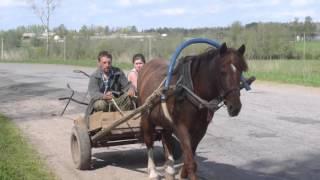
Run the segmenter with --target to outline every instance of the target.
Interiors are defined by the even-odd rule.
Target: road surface
[[[286,179],[295,180],[301,179],[306,180],[320,180],[320,88],[315,88],[292,85],[284,85],[257,81],[252,87],[252,91],[248,92],[242,91],[242,99],[243,107],[239,116],[232,118],[228,117],[225,107],[218,111],[208,129],[206,136],[202,141],[197,151],[198,173],[201,179],[236,180],[282,180]],[[145,147],[141,144],[98,149],[93,150],[93,169],[88,171],[78,171],[73,166],[69,146],[70,134],[74,118],[83,115],[84,107],[73,102],[68,108],[64,117],[59,116],[65,103],[57,100],[61,96],[69,95],[70,91],[66,87],[67,82],[76,90],[78,99],[84,99],[87,87],[88,77],[72,72],[75,69],[81,69],[91,74],[94,69],[81,67],[56,65],[16,64],[0,64],[0,112],[12,118],[41,155],[58,178],[67,180],[76,179],[90,180],[101,179],[147,179],[146,169],[147,159]],[[157,165],[161,173],[163,160],[160,145],[157,144],[156,152]],[[177,170],[182,164],[177,164]]]

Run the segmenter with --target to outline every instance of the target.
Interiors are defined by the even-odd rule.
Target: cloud
[[[300,6],[307,6],[312,4],[316,1],[312,0],[291,0],[290,5],[299,7]]]
[[[127,6],[125,7],[129,6],[140,5],[152,4],[165,2],[168,0],[119,0],[117,1],[120,6]]]
[[[279,13],[278,13],[276,17],[278,16],[282,17],[281,16],[289,17],[293,19],[293,18],[297,17],[301,18],[305,18],[307,16],[316,17],[317,13],[313,10],[309,9],[305,9],[303,10],[299,10],[287,11],[283,11]]]
[[[103,15],[113,13],[114,11],[114,10],[106,8],[102,8],[99,6],[94,2],[90,2],[88,8],[89,10],[88,15],[91,16]]]
[[[190,12],[194,15],[201,15],[212,14],[216,14],[220,12],[222,12],[226,10],[225,6],[223,6],[220,4],[217,4],[213,5],[207,5],[200,10],[192,10],[191,8]],[[189,13],[189,10],[188,11]]]
[[[159,11],[161,16],[162,15],[177,16],[182,15],[186,13],[186,10],[183,8],[168,8],[166,9],[162,9]]]
[[[148,12],[143,11],[141,12],[143,16],[149,17],[154,16],[178,16],[186,14],[186,9],[184,8],[163,8],[165,9],[161,9]]]
[[[1,0],[0,3],[0,7],[6,7],[21,6],[27,6],[27,5],[26,1],[22,0]]]

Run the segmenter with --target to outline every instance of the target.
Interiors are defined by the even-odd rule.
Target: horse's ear
[[[240,48],[239,47],[238,52],[242,55],[244,55],[245,51],[245,45],[243,43]]]
[[[224,42],[219,49],[219,53],[222,54],[223,54],[227,51],[227,47],[225,42]]]

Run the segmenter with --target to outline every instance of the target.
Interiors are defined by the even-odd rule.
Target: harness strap
[[[180,62],[180,76],[176,84],[178,92],[182,88],[186,93],[187,99],[199,109],[207,108],[209,111],[214,112],[220,108],[219,104],[221,103],[221,98],[212,99],[211,101],[204,100],[193,92],[193,84],[191,76],[191,57],[187,56],[185,60],[181,61]]]
[[[184,85],[182,84],[178,84],[178,86],[179,86],[185,90],[186,93],[187,91],[187,99],[193,104],[199,108],[197,109],[201,109],[206,108],[210,111],[214,112],[218,110],[221,106],[218,105],[222,102],[221,101],[219,98],[215,99],[213,99],[210,101],[205,100],[200,97],[197,95],[192,91]]]

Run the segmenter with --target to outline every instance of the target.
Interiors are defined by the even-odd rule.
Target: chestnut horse
[[[166,166],[165,170],[169,178],[174,177],[175,171],[173,166],[174,162],[172,154],[172,132],[176,135],[180,141],[181,146],[183,153],[183,158],[184,164],[181,170],[181,178],[197,179],[196,173],[197,165],[194,158],[198,144],[204,136],[211,120],[216,109],[211,109],[207,106],[201,108],[186,96],[185,89],[178,91],[168,92],[167,103],[168,111],[173,122],[168,120],[164,114],[158,101],[146,112],[142,113],[141,125],[142,135],[148,150],[148,166],[149,178],[158,180],[159,176],[155,168],[155,164],[153,158],[153,134],[157,125],[163,127],[162,140],[164,145],[166,158]],[[242,73],[247,70],[247,65],[244,58],[245,46],[243,45],[238,49],[228,48],[224,42],[219,49],[210,49],[205,52],[198,55],[185,57],[181,59],[172,78],[171,85],[175,85],[181,77],[185,78],[185,74],[179,73],[184,62],[190,62],[189,71],[188,70],[191,84],[191,91],[202,100],[206,102],[213,100],[223,101],[226,106],[230,116],[237,116],[241,110],[240,91],[240,77]],[[139,105],[143,104],[149,95],[152,94],[166,76],[167,68],[167,61],[160,59],[155,59],[146,63],[139,74],[138,83],[138,89]]]

